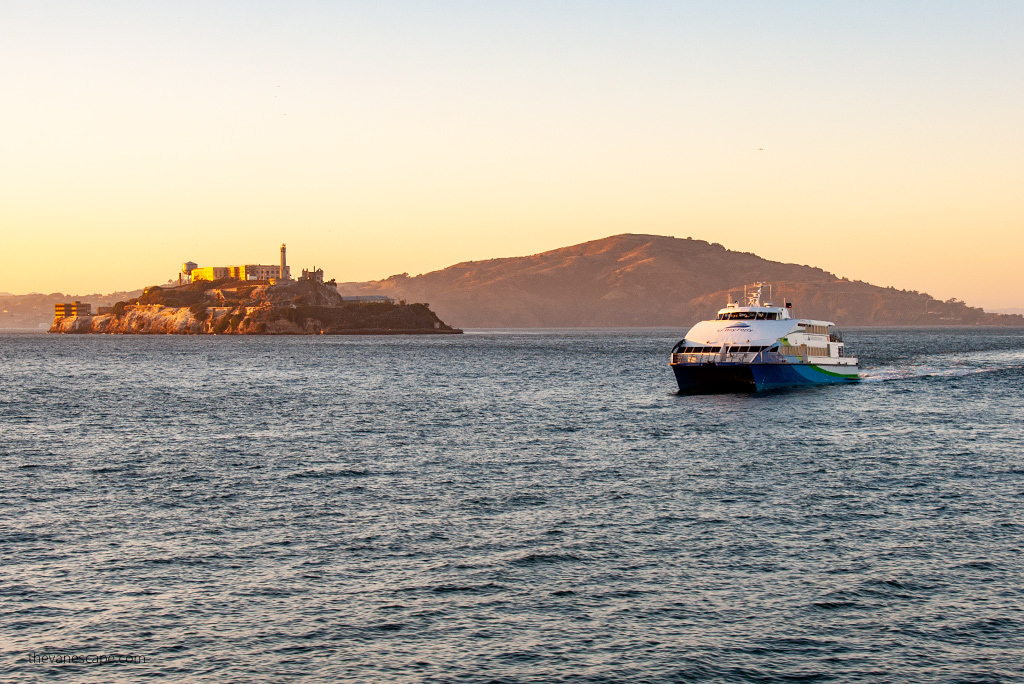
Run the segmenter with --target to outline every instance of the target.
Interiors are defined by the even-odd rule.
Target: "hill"
[[[712,316],[730,297],[742,295],[743,285],[759,280],[771,283],[775,301],[790,300],[798,317],[829,319],[846,326],[940,325],[1024,325],[1024,317],[987,313],[957,300],[939,301],[924,293],[898,290],[842,279],[819,268],[769,261],[753,254],[728,250],[720,245],[699,240],[637,234],[623,234],[529,256],[466,262],[414,277],[402,274],[378,281],[341,283],[337,287],[342,294],[382,294],[398,299],[429,302],[441,318],[461,327],[606,327],[685,326]]]

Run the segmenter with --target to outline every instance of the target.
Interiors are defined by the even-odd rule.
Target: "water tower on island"
[[[179,285],[191,283],[191,279],[192,271],[196,270],[199,266],[195,262],[187,261],[182,264],[181,272],[179,274]]]

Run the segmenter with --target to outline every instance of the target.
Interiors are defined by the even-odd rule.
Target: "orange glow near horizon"
[[[67,4],[62,13],[18,2],[4,12],[15,39],[1,47],[12,94],[1,139],[0,216],[6,242],[0,261],[0,291],[84,294],[132,289],[173,279],[184,260],[210,265],[277,262],[279,244],[287,241],[292,272],[317,266],[340,282],[428,272],[462,261],[524,255],[626,232],[694,237],[780,261],[814,265],[843,276],[991,308],[1024,307],[1024,288],[1013,265],[1024,249],[1024,204],[1018,195],[1024,155],[1015,30],[1024,16],[1021,6],[909,5],[838,10],[800,2],[782,9],[717,9],[673,3],[595,3],[588,14],[540,4],[403,6],[400,12],[352,7],[241,10],[221,3],[158,8]]]

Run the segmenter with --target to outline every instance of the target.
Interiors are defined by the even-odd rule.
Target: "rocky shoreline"
[[[260,283],[224,279],[220,281],[202,282],[174,288],[149,288],[138,298],[115,304],[109,312],[86,316],[73,316],[55,319],[49,332],[64,334],[165,334],[188,335],[226,334],[245,335],[365,335],[460,334],[461,330],[452,327],[440,320],[427,304],[386,301],[362,302],[346,302],[330,287],[317,282]]]

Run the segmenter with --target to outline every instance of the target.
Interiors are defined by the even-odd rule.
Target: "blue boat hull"
[[[680,364],[672,366],[680,391],[687,393],[752,392],[787,387],[858,382],[855,374],[843,375],[824,370],[812,364],[784,364],[770,363],[748,364],[724,363],[706,363],[702,364]]]

